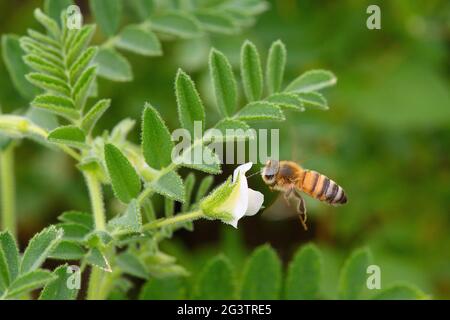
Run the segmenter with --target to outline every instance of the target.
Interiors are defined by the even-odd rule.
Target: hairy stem
[[[183,214],[181,214],[168,218],[163,218],[146,224],[142,226],[142,231],[148,231],[175,224],[184,222],[193,221],[199,219],[203,217],[203,213],[200,209],[195,211]]]
[[[106,229],[105,214],[101,184],[97,177],[96,177],[95,173],[89,171],[85,171],[84,174],[89,192],[93,215],[94,217],[95,229],[99,231],[103,231]],[[101,299],[103,295],[101,291],[101,286],[102,280],[104,276],[104,272],[98,268],[93,266],[91,269],[88,288],[87,299],[92,300],[97,300]]]
[[[101,184],[94,172],[85,171],[84,173],[86,181],[87,186],[89,191],[90,198],[95,225],[95,229],[99,231],[104,231],[106,227],[105,218],[105,211],[103,202],[103,198]]]
[[[15,146],[13,141],[6,149],[1,151],[0,156],[1,201],[1,216],[2,220],[1,226],[3,230],[9,230],[14,237],[16,236],[17,228],[16,222],[15,191],[14,166],[14,154]]]

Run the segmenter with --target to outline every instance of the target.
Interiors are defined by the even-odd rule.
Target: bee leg
[[[284,198],[288,206],[290,206],[289,198],[291,197],[294,191],[294,187],[289,187],[285,193],[284,194]]]
[[[298,204],[297,211],[299,214],[300,222],[301,220],[302,225],[307,232],[308,228],[306,224],[307,218],[307,213],[304,199],[303,198],[300,193],[296,190],[295,191],[295,196],[298,200]]]

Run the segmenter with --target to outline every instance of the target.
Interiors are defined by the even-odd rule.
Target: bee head
[[[264,182],[270,185],[274,184],[276,177],[277,174],[279,170],[279,161],[275,160],[268,160],[266,163],[265,167],[263,168],[262,175]]]

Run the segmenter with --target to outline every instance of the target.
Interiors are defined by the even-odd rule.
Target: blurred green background
[[[338,270],[343,260],[353,248],[367,245],[373,250],[375,261],[382,269],[382,285],[396,280],[411,282],[436,298],[450,298],[450,12],[450,3],[446,1],[356,1],[270,0],[270,9],[259,17],[255,25],[238,36],[211,36],[194,40],[164,43],[164,57],[150,58],[127,54],[132,64],[135,80],[128,83],[116,83],[100,80],[100,96],[112,98],[112,108],[102,120],[99,131],[110,128],[124,117],[139,118],[146,100],[157,107],[172,129],[178,128],[173,82],[178,66],[188,71],[196,81],[206,104],[208,120],[214,122],[216,115],[212,101],[206,62],[209,49],[213,46],[223,50],[237,68],[239,48],[244,39],[251,40],[265,53],[273,40],[282,39],[288,50],[287,80],[306,70],[318,67],[331,70],[338,76],[338,85],[325,92],[331,108],[328,112],[315,111],[288,115],[288,122],[281,127],[281,158],[298,161],[306,167],[324,173],[342,185],[348,194],[349,202],[345,207],[329,207],[314,200],[307,200],[310,217],[310,230],[305,232],[296,219],[272,221],[273,213],[284,214],[291,209],[279,199],[261,215],[241,220],[239,229],[208,221],[196,223],[195,232],[182,231],[164,246],[193,271],[202,266],[203,256],[225,251],[238,269],[251,248],[266,242],[271,243],[286,262],[300,244],[311,240],[324,250],[325,258],[325,291],[335,290]],[[16,155],[17,192],[20,223],[19,234],[22,248],[34,233],[55,220],[57,215],[68,209],[90,210],[87,195],[81,176],[68,157],[24,140]],[[33,8],[42,7],[42,1],[2,1],[0,5],[0,33],[24,34],[27,28],[38,27],[32,15]],[[0,67],[0,103],[4,112],[13,112],[27,105],[13,87],[2,61]],[[368,30],[366,26],[368,4],[377,4],[381,7],[382,30]],[[89,21],[87,1],[76,1],[80,6]],[[233,170],[227,166],[224,174],[214,179],[218,184]],[[254,177],[250,183],[261,186],[260,178]],[[138,141],[139,131],[137,127],[131,139]],[[103,40],[99,32],[93,42]],[[106,194],[112,198],[109,187]]]

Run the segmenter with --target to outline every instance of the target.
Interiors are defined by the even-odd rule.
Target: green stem
[[[15,190],[14,167],[14,152],[15,146],[13,141],[5,150],[1,151],[0,157],[1,191],[1,197],[2,221],[1,225],[3,230],[9,230],[14,237],[16,236],[17,228],[16,221]]]
[[[179,223],[197,220],[203,217],[203,213],[201,210],[197,210],[189,213],[181,214],[177,215],[170,218],[165,218],[154,221],[146,224],[142,226],[142,231],[148,231],[161,228],[162,227]]]
[[[96,177],[95,173],[89,171],[85,171],[84,174],[89,192],[93,215],[94,216],[95,230],[102,231],[106,229],[105,214],[101,184],[97,177]],[[98,300],[102,298],[101,286],[102,280],[104,276],[104,272],[98,268],[93,266],[91,270],[89,281],[87,297],[88,300]]]
[[[101,184],[94,172],[85,171],[84,173],[87,185],[89,192],[92,209],[95,225],[95,229],[99,231],[103,231],[106,229],[105,216],[105,211],[103,202],[103,198]]]

